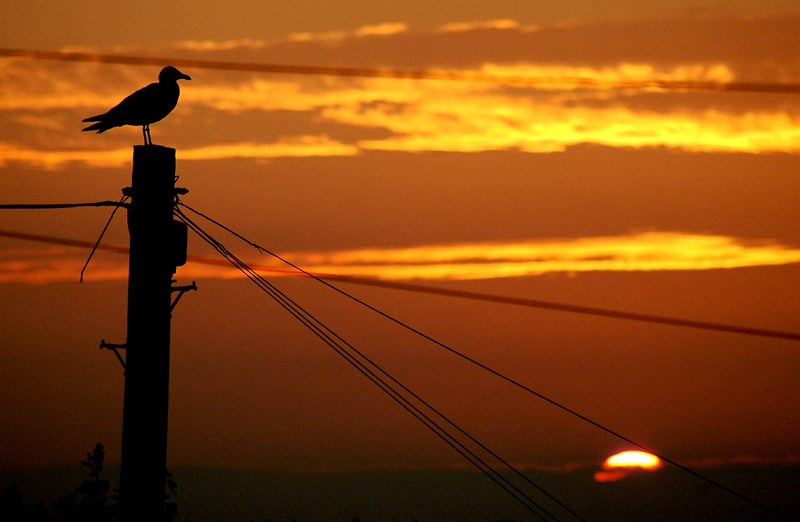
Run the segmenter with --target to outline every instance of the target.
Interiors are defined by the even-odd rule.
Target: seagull
[[[177,104],[180,92],[177,80],[181,79],[192,80],[189,76],[182,73],[173,66],[167,66],[161,70],[157,83],[152,83],[128,96],[117,105],[105,113],[84,119],[83,122],[98,122],[83,129],[83,131],[96,130],[101,133],[112,128],[127,125],[142,126],[145,145],[152,145],[149,125],[161,120],[171,112]]]

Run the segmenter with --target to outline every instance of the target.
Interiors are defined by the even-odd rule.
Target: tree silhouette
[[[89,469],[89,477],[71,493],[64,497],[61,497],[52,504],[57,514],[55,520],[62,522],[84,521],[89,522],[109,522],[113,520],[113,508],[108,503],[109,481],[101,476],[105,454],[103,445],[99,442],[93,451],[87,454],[87,459],[80,463]]]
[[[32,508],[24,504],[15,484],[11,484],[0,495],[0,517],[3,521],[20,522],[46,522],[50,519],[44,507],[40,502]]]
[[[0,493],[0,521],[5,522],[116,522],[118,518],[117,506],[118,495],[110,493],[110,482],[102,476],[105,453],[103,445],[99,442],[80,464],[88,469],[88,477],[70,493],[52,502],[53,513],[49,513],[41,502],[32,508],[23,503],[16,484],[12,484]],[[165,508],[163,522],[174,522],[177,518],[178,506],[175,500],[178,485],[169,471],[165,469]]]

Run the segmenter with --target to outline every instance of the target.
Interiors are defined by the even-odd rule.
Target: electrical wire
[[[346,297],[362,305],[385,318],[474,365],[534,396],[619,439],[657,457],[662,460],[691,475],[781,520],[790,521],[786,516],[762,504],[661,454],[652,450],[566,406],[535,391],[529,387],[448,346],[407,324],[387,314],[358,298],[321,279],[279,256],[247,239],[225,226],[194,209],[179,201],[178,205],[187,209],[220,227],[262,252],[274,257],[280,261],[319,282]]]
[[[176,216],[269,295],[346,360],[447,443],[535,514],[544,520],[546,516],[553,520],[558,519],[499,473],[429,416],[422,411],[382,377],[374,372],[367,364],[375,369],[459,432],[514,472],[521,478],[561,506],[577,519],[586,522],[583,518],[521,473],[458,426],[443,414],[389,374],[373,361],[319,321],[258,274],[228,250],[179,210],[176,210]]]
[[[92,249],[80,273],[80,277],[79,282],[83,283],[84,279],[83,278],[85,271],[89,264],[100,243],[112,221],[118,209],[122,206],[124,206],[125,202],[129,197],[125,194],[114,208],[100,235],[97,240]]]
[[[124,202],[124,197],[122,202],[109,201],[86,203],[70,203],[48,204],[0,204],[0,209],[60,209],[86,207],[99,207],[106,206],[121,207],[119,206],[128,207]]]
[[[185,220],[186,216],[179,216],[190,228],[208,242],[229,261],[278,302],[302,323],[366,376],[416,417],[482,471],[489,474],[491,478],[519,501],[526,504],[519,496],[505,487],[498,479],[506,481],[498,475],[481,459],[468,450],[428,417],[422,413],[361,362],[342,348],[327,331],[344,343],[340,337],[334,334],[274,287],[259,276],[245,264],[239,260],[195,224]],[[354,349],[350,344],[346,345],[364,357],[361,353]],[[526,496],[529,501],[538,506],[530,499]],[[540,517],[539,512],[532,511]],[[513,489],[518,489],[510,484]]]

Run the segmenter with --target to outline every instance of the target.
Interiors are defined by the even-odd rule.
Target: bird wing
[[[151,107],[158,104],[161,89],[159,83],[153,83],[143,88],[136,91],[124,99],[117,105],[103,115],[98,116],[98,121],[103,121],[109,123],[114,123],[114,126],[131,125],[143,125],[152,122],[148,118]]]
[[[123,125],[145,125],[159,121],[172,111],[178,102],[179,89],[177,84],[171,85],[165,85],[158,83],[153,83],[138,90],[120,102],[108,112],[87,118],[82,121],[87,122],[93,121],[102,122],[111,127],[119,127]]]
[[[98,122],[82,130],[96,130],[101,133],[111,128],[126,125],[147,125],[161,120],[174,109],[177,103],[180,91],[176,82],[171,84],[153,83],[131,94],[106,113],[90,117],[83,120],[85,122]]]

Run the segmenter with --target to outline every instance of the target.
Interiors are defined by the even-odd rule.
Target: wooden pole
[[[128,305],[128,331],[127,335],[119,502],[121,519],[126,522],[163,520],[164,510],[167,449],[171,298],[171,283],[175,268],[172,252],[171,237],[175,191],[175,149],[151,145],[134,146],[131,197],[128,219],[130,238]]]

